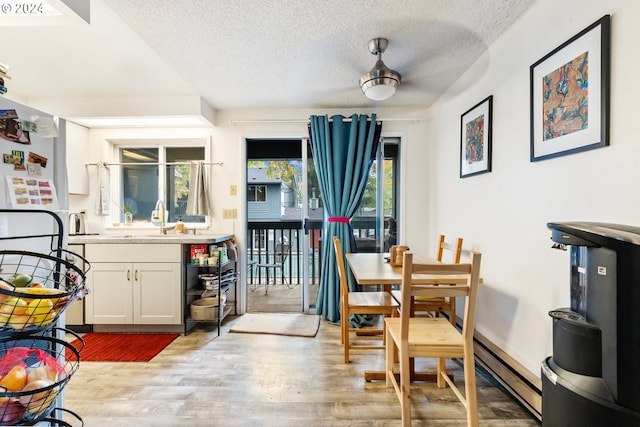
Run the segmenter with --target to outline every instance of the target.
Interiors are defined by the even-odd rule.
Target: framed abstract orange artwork
[[[609,145],[609,112],[610,50],[610,16],[606,15],[558,47],[535,63],[530,68],[531,128],[530,161],[536,161],[602,147]]]
[[[491,171],[492,129],[492,105],[493,97],[489,96],[461,115],[460,169],[460,178],[471,176]]]

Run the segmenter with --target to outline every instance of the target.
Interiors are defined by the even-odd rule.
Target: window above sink
[[[207,228],[209,219],[203,215],[186,215],[186,208],[190,182],[190,163],[195,160],[207,163],[208,153],[205,139],[190,139],[188,140],[142,140],[110,141],[113,149],[113,157],[119,160],[110,164],[111,181],[113,206],[110,217],[106,221],[109,227],[117,228],[126,225],[136,229],[156,230],[151,219],[157,200],[163,200],[167,211],[166,224],[174,224],[181,219],[188,228]]]

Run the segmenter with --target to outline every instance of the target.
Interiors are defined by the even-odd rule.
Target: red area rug
[[[84,348],[80,352],[80,361],[90,361],[105,362],[109,361],[132,362],[148,362],[180,335],[178,334],[161,333],[159,334],[139,334],[133,333],[129,334],[117,333],[88,333],[82,336],[85,344]],[[75,348],[80,349],[81,343],[77,340],[70,342]]]

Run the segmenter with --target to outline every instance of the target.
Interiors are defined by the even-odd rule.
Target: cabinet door
[[[89,272],[89,280],[90,292],[86,297],[85,306],[87,323],[94,324],[131,324],[133,320],[133,307],[132,300],[133,272],[131,263],[108,263],[92,262]]]
[[[68,190],[69,194],[76,194],[89,195],[89,175],[86,167],[78,166],[86,164],[89,160],[89,129],[66,120],[66,138],[67,150],[66,148],[68,183]]]
[[[133,263],[134,279],[133,294],[134,324],[182,324],[182,318],[181,310],[182,304],[181,263]]]

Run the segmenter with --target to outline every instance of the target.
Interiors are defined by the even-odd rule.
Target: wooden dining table
[[[394,266],[389,261],[389,254],[381,253],[347,253],[346,258],[357,284],[361,286],[370,286],[381,285],[385,291],[391,292],[392,286],[401,284],[402,280],[402,266]],[[467,275],[462,275],[456,276],[454,275],[440,276],[436,274],[416,274],[412,277],[415,283],[426,284],[438,284],[447,285],[467,282]],[[436,373],[419,373],[414,371],[412,362],[411,372],[412,381],[435,381],[436,377]],[[383,371],[365,371],[365,381],[380,380],[386,380],[386,373]],[[436,260],[427,258],[414,254],[413,259],[415,263],[439,263]]]
[[[400,285],[402,280],[402,266],[393,266],[388,260],[389,255],[382,253],[347,253],[346,256],[348,264],[358,284],[362,286],[373,285],[382,285],[385,290],[389,291],[393,285]],[[447,284],[466,283],[467,279],[467,275],[447,275],[446,277],[435,274],[415,274],[413,277],[415,283],[424,284]],[[413,259],[415,263],[439,263],[439,261],[414,254]]]

